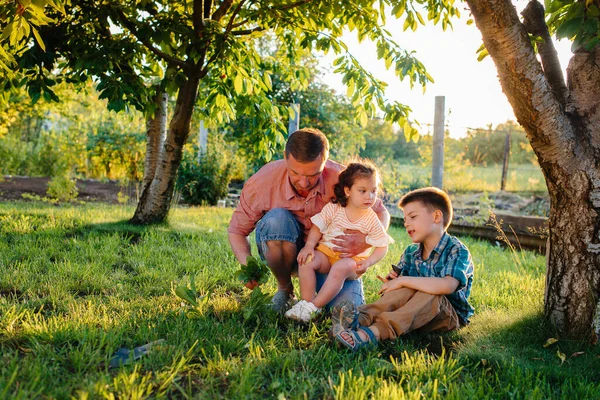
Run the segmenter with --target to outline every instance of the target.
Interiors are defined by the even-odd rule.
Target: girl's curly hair
[[[338,183],[334,185],[334,193],[335,197],[331,201],[335,203],[339,203],[342,207],[346,207],[348,199],[343,188],[351,188],[353,185],[356,179],[375,177],[377,182],[378,190],[381,183],[380,174],[378,169],[372,161],[365,159],[354,159],[351,163],[347,165],[346,169],[340,173]]]

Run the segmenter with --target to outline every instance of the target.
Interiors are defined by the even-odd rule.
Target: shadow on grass
[[[543,374],[552,380],[556,379],[557,383],[568,377],[584,377],[592,381],[600,381],[600,371],[597,367],[600,360],[600,348],[588,342],[562,339],[541,313],[525,316],[507,324],[485,328],[481,326],[468,327],[464,335],[459,330],[456,334],[458,353],[474,363],[478,364],[482,367],[497,368],[506,368],[528,370]],[[491,321],[476,321],[483,324]]]

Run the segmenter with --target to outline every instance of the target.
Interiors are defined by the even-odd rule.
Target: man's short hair
[[[295,160],[301,163],[306,163],[314,161],[320,156],[321,156],[323,160],[327,160],[329,155],[329,143],[327,138],[320,130],[311,128],[306,128],[295,131],[288,138],[285,148],[285,155],[286,159],[291,153]]]
[[[408,192],[399,201],[398,206],[403,209],[407,204],[415,202],[420,202],[431,211],[439,210],[442,212],[443,216],[444,229],[447,229],[451,222],[453,217],[453,209],[451,201],[447,193],[435,187],[427,187]]]

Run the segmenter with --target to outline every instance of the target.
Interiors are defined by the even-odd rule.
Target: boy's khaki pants
[[[402,288],[386,293],[374,303],[359,306],[359,325],[364,326],[375,326],[380,333],[380,340],[394,340],[399,336],[418,329],[423,332],[440,331],[450,331],[460,327],[459,317],[447,298],[443,295],[433,295],[407,288]]]

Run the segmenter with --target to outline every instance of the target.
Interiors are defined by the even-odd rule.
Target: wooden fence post
[[[511,132],[510,130],[506,132],[505,143],[504,154],[502,174],[501,181],[501,191],[505,191],[506,187],[506,182],[508,169],[510,152],[511,144]]]
[[[440,189],[444,188],[443,187],[444,157],[444,140],[445,96],[435,96],[435,103],[434,126],[433,138],[432,161],[432,174],[431,185]]]

